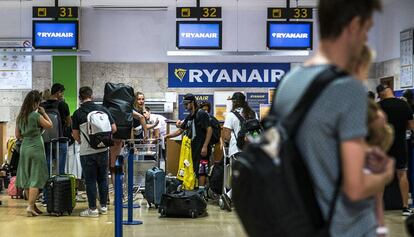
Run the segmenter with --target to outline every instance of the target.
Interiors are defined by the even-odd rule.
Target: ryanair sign
[[[242,87],[249,88],[253,87],[272,88],[276,87],[282,78],[290,69],[290,64],[286,63],[170,63],[168,66],[169,73],[168,84],[169,88],[209,88]]]

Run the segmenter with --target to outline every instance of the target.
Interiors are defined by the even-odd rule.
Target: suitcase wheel
[[[191,211],[190,215],[191,213],[191,218],[196,218],[197,217],[195,211]]]
[[[160,213],[161,217],[165,217],[166,216],[166,212],[165,209],[161,208],[163,209],[160,209]]]
[[[220,197],[219,202],[219,206],[221,210],[224,210],[225,209],[224,205],[224,201],[223,201],[222,197]]]

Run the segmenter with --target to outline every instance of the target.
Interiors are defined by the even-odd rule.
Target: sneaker
[[[413,210],[412,210],[408,208],[403,208],[402,213],[403,216],[409,216],[413,214]]]
[[[224,209],[230,212],[232,211],[231,206],[231,201],[229,197],[225,194],[223,194],[222,193],[221,198],[223,202],[223,205]]]
[[[107,215],[108,211],[108,209],[106,206],[104,207],[99,208],[99,214],[103,215]]]
[[[85,211],[80,212],[80,216],[83,217],[99,217],[99,211],[97,209],[93,210],[92,210],[88,208],[89,209],[83,210]]]

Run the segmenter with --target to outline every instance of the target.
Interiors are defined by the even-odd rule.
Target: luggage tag
[[[186,159],[184,160],[184,164],[187,168],[188,167],[190,166],[190,162]]]

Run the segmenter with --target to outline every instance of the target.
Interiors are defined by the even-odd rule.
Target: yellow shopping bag
[[[181,180],[183,182],[183,186],[182,184],[184,190],[193,190],[196,184],[196,177],[194,171],[192,157],[191,143],[191,139],[187,136],[183,136],[180,153],[179,165],[178,170],[177,179]]]

